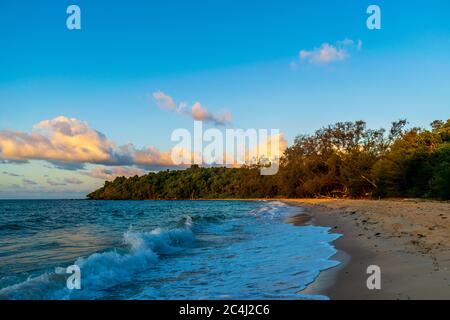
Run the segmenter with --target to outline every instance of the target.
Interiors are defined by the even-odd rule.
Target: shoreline
[[[342,235],[331,243],[337,251],[330,259],[341,262],[337,266],[321,271],[314,281],[298,293],[310,295],[322,295],[334,300],[387,300],[428,299],[446,300],[450,299],[450,201],[445,202],[419,199],[362,200],[340,199],[289,199],[283,198],[261,199],[200,199],[192,201],[244,201],[279,202],[299,208],[299,213],[286,219],[285,222],[297,226],[311,224],[329,228],[329,232]],[[381,272],[381,290],[368,290],[366,283],[368,277],[367,268],[372,265],[380,266]],[[158,202],[159,200],[147,200]]]
[[[330,232],[342,234],[333,244],[338,252],[332,259],[342,262],[339,266],[323,271],[306,289],[300,292],[306,294],[323,294],[334,300],[363,300],[450,299],[450,222],[450,204],[446,202],[433,202],[410,200],[405,201],[393,200],[342,200],[284,199],[283,202],[290,205],[301,206],[310,217],[313,224],[331,228]],[[381,290],[369,290],[365,284],[369,276],[366,272],[369,265],[378,265],[381,269]]]

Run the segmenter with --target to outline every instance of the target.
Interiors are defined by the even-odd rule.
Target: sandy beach
[[[324,294],[334,299],[450,299],[450,203],[408,199],[402,200],[327,200],[309,199],[305,200],[283,200],[288,203],[305,207],[314,224],[331,227],[333,232],[342,234],[342,237],[333,243],[339,251],[334,258],[342,262],[341,266],[323,272],[316,281],[303,292]],[[369,290],[365,284],[369,276],[366,272],[369,265],[378,265],[381,269],[381,290]]]

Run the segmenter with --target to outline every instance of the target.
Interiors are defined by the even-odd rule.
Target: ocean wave
[[[294,214],[299,213],[299,208],[290,206],[280,201],[267,201],[267,204],[259,208],[250,211],[250,214],[256,217],[261,218],[272,220],[277,219],[281,219]]]
[[[148,220],[140,221],[141,225],[160,226],[164,225],[165,229],[158,228],[145,232],[131,228],[119,235],[113,235],[114,241],[120,240],[114,248],[95,253],[87,252],[77,259],[72,256],[51,265],[67,266],[71,264],[79,265],[81,272],[81,290],[70,290],[65,287],[68,275],[43,269],[24,281],[23,275],[14,274],[0,278],[0,299],[203,299],[220,299],[227,297],[234,299],[258,298],[263,299],[300,299],[309,297],[295,294],[316,278],[321,271],[334,266],[339,262],[330,260],[335,251],[331,243],[338,235],[330,234],[330,229],[313,226],[297,227],[283,223],[286,217],[300,213],[301,207],[291,206],[279,201],[242,203],[238,207],[234,201],[218,209],[208,203],[206,208],[188,207],[173,213],[164,207]],[[125,230],[129,224],[128,220],[121,223],[119,230]],[[65,229],[63,234],[58,233],[58,238],[68,237]],[[110,229],[104,229],[104,233],[108,233]]]
[[[190,214],[181,219],[180,224],[183,225],[186,223],[186,219],[190,219],[191,223],[193,223],[197,225],[210,224],[220,223],[221,222],[238,217],[240,217],[238,214],[234,213],[216,213],[212,214],[204,214],[200,213],[198,214],[194,213],[190,213]]]
[[[35,277],[30,277],[25,281],[0,289],[0,300],[10,300],[21,299],[34,300],[41,299],[64,298],[62,294],[57,294],[65,284],[65,278],[62,276],[55,273],[45,273]]]
[[[160,256],[175,254],[192,245],[195,239],[192,229],[192,219],[187,216],[183,228],[165,230],[158,228],[148,232],[135,232],[131,229],[124,233],[123,237],[124,247],[100,253],[95,253],[85,258],[79,258],[73,263],[81,268],[81,290],[70,290],[65,288],[66,277],[53,272],[45,273],[17,284],[0,289],[0,299],[101,299],[104,291],[114,286],[131,281],[135,275],[148,269],[158,263]]]

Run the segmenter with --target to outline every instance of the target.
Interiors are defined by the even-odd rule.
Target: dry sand
[[[334,244],[339,252],[334,258],[343,262],[340,267],[323,272],[319,278],[303,292],[324,294],[333,299],[450,299],[450,203],[416,200],[290,200],[283,201],[305,207],[315,224],[332,228],[332,232],[344,234]],[[368,265],[378,265],[381,269],[381,290],[369,290],[366,285],[366,281],[369,276],[366,272]]]

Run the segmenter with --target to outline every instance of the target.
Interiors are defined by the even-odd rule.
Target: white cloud
[[[58,178],[54,179],[48,177],[46,181],[50,186],[59,186],[76,185],[80,185],[84,182],[75,177],[71,177],[62,179]]]
[[[48,180],[47,178],[47,183],[51,186],[66,186],[67,184],[63,182],[59,181],[53,180],[49,178]]]
[[[74,185],[78,185],[83,183],[82,181],[74,177],[72,178],[65,178],[64,181],[65,183]]]
[[[35,159],[74,162],[91,162],[96,163],[111,162],[115,161],[114,151],[116,148],[115,144],[109,140],[102,134],[90,128],[86,123],[73,118],[68,118],[60,116],[54,119],[42,121],[34,126],[34,130],[29,134],[24,132],[5,130],[0,130],[0,159],[11,160],[31,160]]]
[[[31,133],[8,130],[0,130],[0,160],[10,161],[45,160],[56,165],[59,168],[64,168],[66,163],[68,168],[72,168],[81,169],[74,164],[86,163],[110,165],[126,165],[141,164],[140,160],[136,159],[136,155],[146,152],[147,148],[141,150],[137,149],[131,144],[119,146],[113,141],[109,139],[103,134],[89,127],[87,123],[74,118],[68,118],[62,116],[49,120],[45,120],[35,125]],[[155,156],[151,160],[146,158],[145,165],[169,165],[173,164],[166,158],[158,158],[158,152],[153,148]]]
[[[163,152],[154,147],[148,147],[137,150],[134,150],[134,163],[138,165],[145,166],[162,166],[160,167],[169,166],[173,166],[173,163],[171,159],[171,151]]]
[[[28,185],[36,185],[38,184],[34,181],[29,179],[23,178],[25,179],[22,179],[23,184]]]
[[[351,39],[343,39],[345,40],[337,41],[335,45],[327,43],[323,43],[320,47],[309,50],[300,50],[299,55],[300,60],[316,65],[324,65],[348,59],[351,55],[351,51],[356,50],[354,49],[361,50],[362,48],[362,43],[361,39],[356,42]]]
[[[23,176],[15,173],[4,171],[3,170],[3,174],[6,175],[13,177],[18,177]]]

